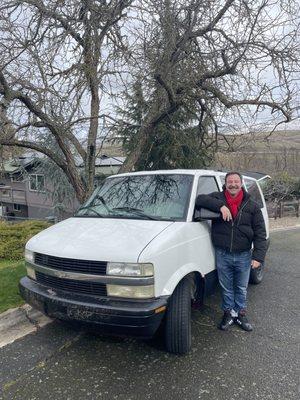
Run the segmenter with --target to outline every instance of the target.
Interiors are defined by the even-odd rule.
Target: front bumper
[[[19,287],[20,293],[24,300],[32,306],[50,317],[55,318],[72,321],[79,321],[96,324],[101,327],[102,333],[143,337],[149,337],[153,336],[162,321],[164,314],[164,310],[159,312],[155,311],[160,308],[167,305],[168,297],[163,297],[147,301],[119,300],[112,299],[108,297],[99,297],[79,295],[70,292],[55,290],[40,284],[27,277],[20,279]]]

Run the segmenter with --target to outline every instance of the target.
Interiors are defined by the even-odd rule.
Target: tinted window
[[[184,175],[174,174],[170,175],[158,174],[138,175],[114,177],[106,179],[100,187],[96,189],[90,199],[77,211],[77,216],[84,216],[122,218],[155,219],[166,220],[185,220],[187,211],[193,179],[193,175]]]
[[[197,195],[202,194],[208,194],[214,192],[219,191],[219,189],[215,178],[211,176],[200,176],[199,179],[197,191]]]
[[[248,193],[251,195],[252,199],[256,201],[258,204],[260,208],[262,208],[264,207],[259,189],[258,188],[256,181],[250,180],[246,178],[244,178],[244,184],[246,188]]]

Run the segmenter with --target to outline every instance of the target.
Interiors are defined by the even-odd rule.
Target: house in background
[[[126,158],[122,156],[118,157],[108,156],[103,154],[102,156],[96,157],[95,166],[95,186],[96,186],[106,177],[112,175],[117,174],[120,168],[124,162]],[[83,164],[80,162],[78,162],[77,165],[79,168],[83,168]]]
[[[38,156],[31,154],[25,155],[3,163],[1,168],[0,185],[0,212],[3,217],[26,219],[44,219],[53,216],[53,204],[46,191],[51,189],[53,186],[51,182],[45,182],[45,178],[43,174],[36,173],[38,162]]]
[[[41,156],[36,153],[29,153],[22,156],[3,163],[0,168],[0,214],[3,218],[18,219],[37,219],[56,218],[63,219],[72,215],[79,205],[76,199],[63,203],[63,211],[58,213],[57,209],[59,205],[54,203],[49,194],[54,189],[55,182],[47,181],[44,175],[36,172],[38,169],[38,163]],[[126,157],[110,157],[103,155],[96,159],[96,175],[95,179],[96,185],[102,181],[107,176],[117,173],[124,161]],[[78,163],[78,168],[83,168],[82,164]]]

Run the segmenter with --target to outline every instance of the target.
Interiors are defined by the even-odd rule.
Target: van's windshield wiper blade
[[[95,196],[97,197],[93,200],[99,199],[109,214],[110,212],[111,214],[111,210],[107,205],[103,197],[99,195],[100,196]]]
[[[159,220],[159,219],[153,216],[151,216],[145,213],[143,210],[132,207],[115,207],[117,208],[113,208],[112,211],[123,211],[134,214],[138,216],[143,217],[150,220]]]
[[[85,210],[90,210],[92,211],[100,217],[105,217],[105,216],[96,211],[93,207],[95,207],[96,206],[95,201],[97,199],[99,199],[109,214],[110,212],[111,214],[111,209],[107,206],[105,201],[102,196],[97,196],[93,201],[92,203],[86,206],[80,208],[78,211]]]
[[[93,207],[95,206],[92,205],[88,205],[90,206],[85,206],[80,208],[76,214],[76,216],[78,216],[78,213],[79,211],[84,210],[90,210],[95,213],[95,214],[101,218],[105,218],[103,217],[105,216],[96,211]],[[80,216],[86,216],[84,213],[83,215],[79,215]]]

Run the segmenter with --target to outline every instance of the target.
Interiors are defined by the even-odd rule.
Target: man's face
[[[225,183],[226,188],[230,194],[231,196],[235,197],[238,193],[240,190],[242,186],[242,183],[240,178],[239,175],[235,174],[228,176]]]

